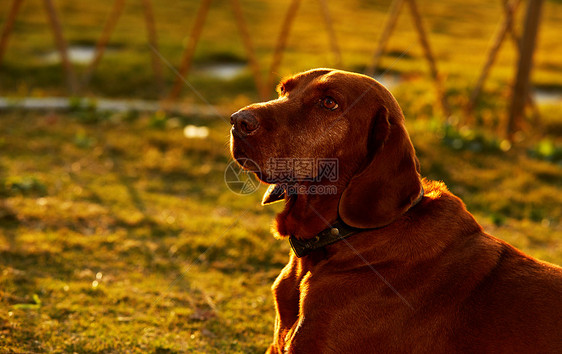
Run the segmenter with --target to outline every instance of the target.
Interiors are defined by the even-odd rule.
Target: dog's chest
[[[299,305],[302,301],[310,287],[310,281],[311,275],[321,270],[321,259],[316,259],[312,257],[299,258],[292,256],[290,261],[281,272],[274,283],[272,289],[276,304],[277,309],[281,316],[284,314],[290,314],[295,320],[299,313]]]

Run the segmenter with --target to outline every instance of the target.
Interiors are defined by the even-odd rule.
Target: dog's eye
[[[322,99],[321,102],[324,108],[331,110],[334,110],[338,108],[338,105],[336,101],[331,97],[327,96]]]
[[[279,88],[279,93],[282,95],[284,95],[286,91],[285,87],[284,85],[280,85]]]

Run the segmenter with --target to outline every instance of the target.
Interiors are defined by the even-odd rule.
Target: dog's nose
[[[245,136],[256,130],[259,126],[259,123],[257,119],[251,112],[242,110],[235,113],[230,116],[230,122],[239,135]]]

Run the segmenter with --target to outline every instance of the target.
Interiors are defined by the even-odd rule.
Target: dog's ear
[[[422,188],[419,171],[419,163],[415,155],[414,149],[404,125],[404,119],[399,108],[393,106],[390,111],[385,107],[381,107],[374,116],[371,125],[368,140],[368,152],[362,167],[350,181],[343,193],[338,208],[340,218],[348,225],[360,228],[375,228],[388,225],[405,212],[418,197]]]

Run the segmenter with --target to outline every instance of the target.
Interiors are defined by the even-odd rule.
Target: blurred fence
[[[515,15],[520,6],[520,0],[500,0],[505,11],[497,31],[493,36],[493,40],[484,66],[466,107],[464,123],[469,123],[477,100],[499,50],[506,38],[512,38],[518,49],[518,58],[516,72],[506,125],[507,129],[506,134],[510,139],[519,128],[527,106],[532,109],[535,123],[539,120],[538,110],[530,93],[529,81],[543,0],[528,0],[524,19],[523,34],[519,37],[514,28]],[[44,10],[47,17],[63,67],[69,94],[78,95],[87,88],[93,75],[105,52],[107,45],[123,11],[125,0],[115,0],[96,43],[94,56],[81,78],[77,78],[68,55],[68,48],[57,11],[52,0],[43,0]],[[266,78],[261,77],[261,70],[244,15],[242,6],[239,0],[228,0],[240,35],[258,94],[264,100],[270,98],[270,89],[276,79],[275,74],[281,64],[288,38],[302,0],[291,0],[288,4],[274,48],[273,59]],[[423,20],[415,0],[394,0],[374,51],[372,59],[366,70],[365,74],[373,76],[394,29],[398,18],[405,5],[409,8],[413,24],[429,68],[430,75],[434,83],[440,107],[445,117],[450,117],[451,111],[445,94],[443,79],[432,51],[429,39],[424,28]],[[162,97],[165,102],[175,102],[178,98],[192,65],[194,54],[200,39],[212,0],[201,0],[180,62],[177,68],[172,68],[178,76],[166,95]],[[153,13],[151,0],[142,0],[142,4],[147,35],[147,43],[151,50],[154,81],[160,92],[167,92],[162,75],[162,58],[159,52],[155,17]],[[337,67],[343,67],[341,51],[333,24],[328,0],[317,0],[320,6],[325,29]],[[11,0],[9,11],[0,36],[0,70],[4,54],[8,48],[8,43],[21,6],[24,0]]]

